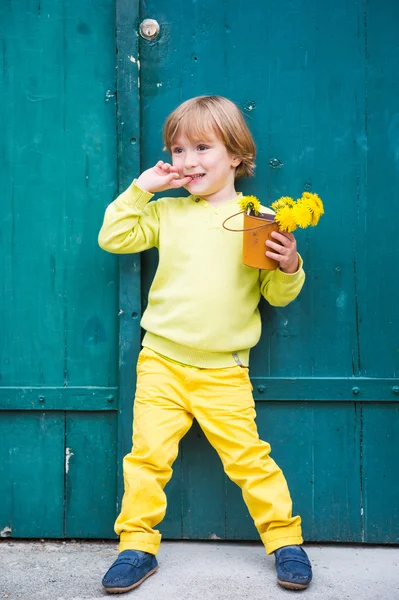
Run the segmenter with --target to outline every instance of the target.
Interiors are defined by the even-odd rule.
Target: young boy
[[[249,351],[260,339],[261,324],[258,306],[261,293],[272,306],[285,306],[298,296],[305,278],[294,236],[289,233],[274,233],[275,242],[267,242],[266,254],[280,262],[276,271],[262,271],[242,265],[242,236],[222,229],[224,220],[238,211],[239,194],[235,191],[235,178],[252,175],[254,169],[255,145],[238,107],[226,98],[215,96],[201,96],[184,102],[167,119],[164,128],[164,143],[172,158],[172,165],[161,161],[141,174],[107,209],[99,236],[99,244],[104,250],[119,254],[140,252],[155,246],[159,249],[159,262],[141,324],[146,332],[137,365],[137,385],[134,406],[133,449],[123,461],[125,490],[121,511],[114,529],[120,537],[119,556],[102,579],[106,592],[117,593],[132,590],[158,569],[156,556],[161,540],[161,534],[154,529],[163,519],[166,509],[164,489],[172,474],[172,465],[178,453],[178,444],[196,418],[209,441],[219,454],[227,475],[241,487],[244,499],[268,554],[275,553],[278,583],[288,589],[305,589],[313,577],[310,562],[302,547],[301,520],[299,516],[292,517],[292,504],[285,477],[270,456],[270,445],[260,440],[255,423],[255,410],[248,370]],[[154,193],[181,187],[187,188],[190,196],[177,198],[167,197],[148,203]]]

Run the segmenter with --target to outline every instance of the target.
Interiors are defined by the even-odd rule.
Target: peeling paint
[[[71,452],[71,449],[67,447],[66,449],[65,464],[65,472],[68,473],[69,473],[69,462],[71,457],[75,455],[73,454],[75,453]]]
[[[162,87],[162,82],[160,82],[156,84],[158,88],[161,87]]]
[[[132,63],[137,64],[138,70],[140,70],[140,60],[135,58],[134,56],[130,55],[128,55],[128,58]]]
[[[342,291],[341,291],[336,300],[336,304],[337,308],[344,308],[346,304],[347,296],[346,292]]]
[[[10,527],[6,526],[0,532],[0,537],[4,538],[9,537],[12,535],[12,530]]]
[[[105,101],[108,102],[113,98],[114,98],[115,94],[109,89],[107,89],[105,95]]]
[[[222,539],[219,536],[218,537],[216,533],[212,533],[209,537],[209,539],[218,540]]]

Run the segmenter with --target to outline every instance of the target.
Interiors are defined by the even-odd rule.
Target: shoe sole
[[[153,574],[158,570],[159,566],[157,566],[152,570],[147,573],[143,578],[132,585],[127,587],[113,588],[108,588],[104,587],[107,593],[122,593],[130,591],[134,589],[139,586],[142,582]]]
[[[303,590],[307,588],[308,588],[309,584],[300,584],[282,581],[277,578],[277,580],[278,584],[284,588],[292,590]]]

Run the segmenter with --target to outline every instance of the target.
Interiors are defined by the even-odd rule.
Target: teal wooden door
[[[326,203],[326,214],[317,229],[297,235],[307,272],[307,284],[297,301],[283,310],[262,304],[263,336],[250,361],[261,437],[271,442],[273,456],[287,474],[296,510],[303,517],[305,539],[397,543],[399,492],[396,476],[399,451],[397,439],[399,398],[395,267],[399,257],[395,242],[398,207],[397,141],[399,130],[396,69],[399,53],[396,25],[399,7],[392,1],[383,11],[377,2],[300,2],[218,2],[86,0],[76,2],[27,2],[22,11],[9,3],[0,9],[3,36],[1,84],[3,121],[0,157],[1,212],[0,417],[0,535],[19,537],[111,537],[121,489],[120,459],[130,448],[135,362],[140,345],[140,319],[157,259],[155,252],[119,258],[103,253],[96,244],[105,206],[142,170],[162,157],[161,127],[165,117],[181,100],[203,93],[226,94],[244,109],[258,146],[257,179],[242,183],[242,190],[270,202],[283,193],[298,194],[304,189],[316,190]],[[218,458],[195,425],[183,442],[168,491],[168,514],[160,529],[166,538],[258,539],[238,489],[225,478]],[[138,24],[145,18],[157,18],[162,31],[152,42],[139,38]]]
[[[182,101],[199,94],[222,94],[237,102],[246,115],[258,146],[256,179],[238,185],[244,192],[256,194],[266,204],[285,194],[297,196],[306,188],[318,192],[325,202],[326,213],[317,229],[297,234],[299,249],[304,258],[308,281],[299,298],[287,308],[278,309],[262,304],[263,338],[252,354],[251,367],[261,437],[271,442],[272,454],[287,476],[294,502],[294,510],[302,515],[306,540],[398,543],[399,489],[395,475],[399,458],[398,431],[398,316],[395,306],[399,286],[394,274],[399,257],[395,231],[398,217],[398,80],[395,76],[399,50],[396,27],[399,17],[398,4],[392,1],[383,9],[376,0],[331,3],[308,0],[299,3],[262,1],[197,2],[150,0],[143,2],[140,17],[156,19],[162,31],[154,41],[140,40],[141,169],[147,168],[162,157],[161,127],[166,115]],[[225,479],[218,458],[195,426],[184,441],[168,491],[169,511],[161,530],[166,537],[241,539],[258,539],[238,489]],[[155,251],[142,256],[142,298],[144,306],[157,258]]]
[[[112,200],[117,190],[115,85],[115,8],[113,0],[74,2],[44,2],[2,3],[0,10],[2,38],[1,104],[2,128],[0,158],[1,213],[0,414],[0,535],[18,537],[112,537],[116,503],[118,344],[117,322],[118,306],[118,274],[114,259],[99,250],[96,239],[105,206]]]

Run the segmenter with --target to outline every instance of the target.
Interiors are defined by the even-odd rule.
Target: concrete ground
[[[273,557],[266,556],[260,543],[182,542],[163,542],[159,555],[160,569],[137,589],[121,596],[105,594],[101,585],[102,575],[117,556],[117,542],[70,541],[62,542],[18,541],[5,539],[0,541],[0,598],[35,600],[71,600],[115,598],[142,600],[287,600],[292,597],[314,600],[399,600],[399,547],[372,547],[341,545],[307,545],[306,548],[313,564],[314,580],[308,590],[300,592],[282,590],[276,583]]]

